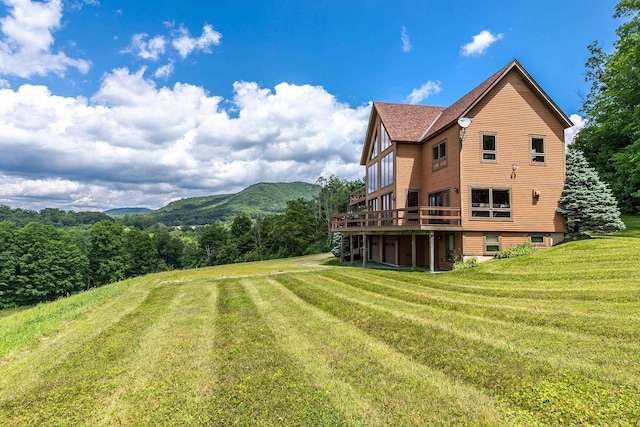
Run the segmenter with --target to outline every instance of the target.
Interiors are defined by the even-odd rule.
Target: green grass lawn
[[[156,274],[110,285],[29,309],[0,312],[0,425],[143,425],[340,425],[367,426],[410,425],[639,425],[640,417],[640,239],[615,236],[563,244],[526,257],[482,263],[478,268],[435,274],[325,265],[326,255]]]

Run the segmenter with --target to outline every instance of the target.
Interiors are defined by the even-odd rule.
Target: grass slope
[[[250,186],[238,193],[191,198],[175,201],[151,213],[159,221],[168,225],[197,225],[208,224],[218,221],[226,221],[231,220],[237,216],[244,215],[254,219],[281,213],[285,210],[287,201],[300,198],[309,200],[319,193],[319,189],[317,185],[301,182],[294,182],[290,183],[261,183]]]
[[[324,256],[224,266],[151,275],[117,283],[51,303],[0,316],[0,425],[382,425],[638,425],[640,416],[640,238],[602,237],[568,243],[521,258],[487,262],[474,269],[438,274],[323,265]]]

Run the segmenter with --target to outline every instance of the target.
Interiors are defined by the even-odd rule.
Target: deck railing
[[[353,230],[358,229],[373,229],[383,227],[393,227],[438,228],[457,227],[461,225],[461,220],[460,209],[448,207],[433,206],[423,207],[416,207],[378,211],[366,211],[333,215],[332,220],[332,231],[342,231],[346,228]]]
[[[366,197],[366,189],[365,187],[361,187],[361,188],[351,193],[350,194],[350,202],[349,200],[350,205],[354,205],[359,203],[364,202],[364,201]]]

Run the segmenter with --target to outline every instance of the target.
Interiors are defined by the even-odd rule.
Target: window
[[[393,152],[391,152],[385,156],[381,160],[381,182],[380,186],[383,188],[389,185],[393,184],[393,173],[394,175],[393,166]]]
[[[447,253],[446,251],[447,258],[447,262],[451,263],[455,262],[455,239],[454,234],[447,234]]]
[[[368,193],[374,192],[378,190],[378,166],[377,162],[368,167],[367,178],[367,185]]]
[[[429,206],[432,207],[438,206],[445,207],[450,207],[449,196],[449,190],[429,194],[428,198]],[[452,213],[448,210],[431,210],[430,208],[429,213],[430,216],[448,216]],[[448,224],[451,222],[449,220],[440,218],[430,218],[429,221],[430,224]]]
[[[387,148],[391,146],[391,141],[387,132],[383,124],[381,122],[381,127],[380,131],[381,137],[381,146],[380,151],[382,152],[386,150]]]
[[[543,246],[544,244],[544,235],[531,235],[530,238],[530,242],[535,246]]]
[[[544,138],[540,137],[531,137],[531,163],[545,163],[545,142]]]
[[[496,136],[495,134],[482,134],[482,149],[481,153],[482,157],[482,161],[497,161]]]
[[[385,220],[382,221],[382,225],[393,225],[393,220],[389,218],[393,218],[393,208],[394,210],[393,203],[394,205],[393,196],[393,192],[385,194],[381,196],[382,212],[382,216]]]
[[[371,152],[369,160],[371,160],[378,156],[378,137],[377,132],[374,137],[373,145],[371,149]]]
[[[375,198],[369,200],[367,206],[369,212],[368,217],[370,221],[368,223],[369,226],[376,226],[377,224],[378,212],[378,200],[379,199]]]
[[[489,188],[471,188],[471,217],[478,219],[511,219],[511,189]]]
[[[500,235],[484,235],[484,253],[487,255],[492,255],[500,250]]]
[[[435,170],[445,167],[447,165],[446,148],[446,140],[437,144],[432,147],[432,169]]]

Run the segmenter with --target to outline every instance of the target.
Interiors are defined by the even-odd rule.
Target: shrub
[[[529,255],[535,252],[535,248],[530,242],[525,242],[514,247],[500,250],[494,256],[495,259],[513,258],[526,255]]]
[[[458,259],[454,262],[453,268],[454,270],[461,269],[471,268],[476,267],[478,263],[478,259],[475,257],[471,257],[466,260]]]

